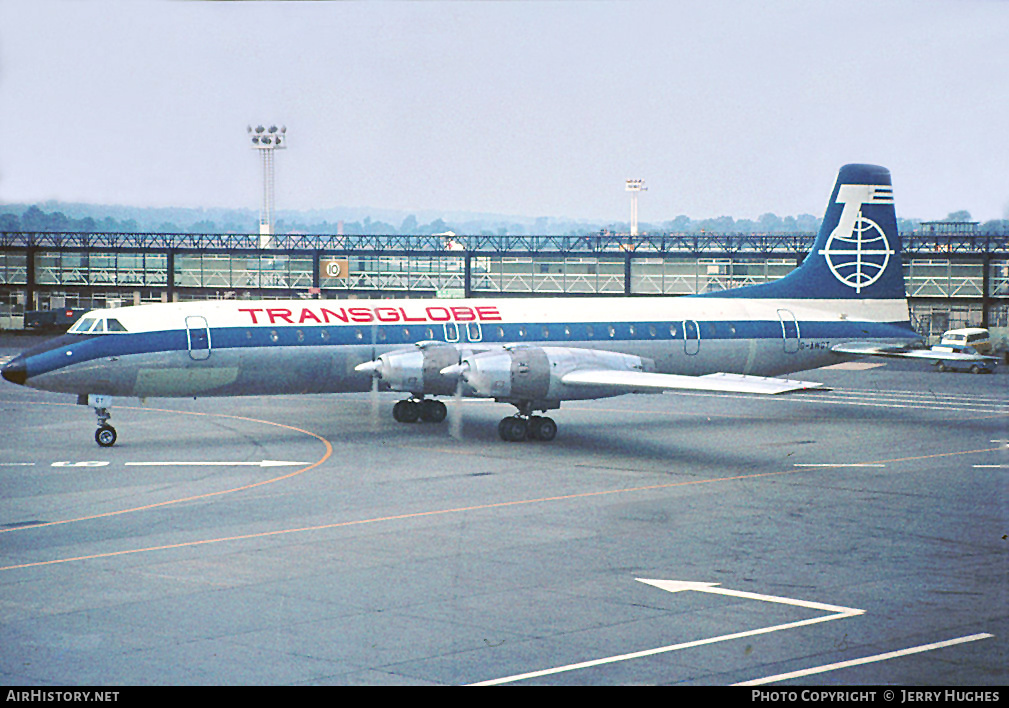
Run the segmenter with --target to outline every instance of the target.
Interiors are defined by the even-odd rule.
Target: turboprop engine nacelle
[[[423,342],[410,349],[388,352],[379,356],[375,360],[363,363],[355,367],[357,371],[370,373],[381,380],[383,384],[392,390],[408,392],[418,395],[426,394],[437,395],[453,395],[456,387],[456,378],[443,375],[441,370],[459,362],[460,352],[456,347],[449,344],[434,342]]]
[[[593,389],[567,387],[561,380],[564,375],[576,370],[593,369],[647,371],[654,371],[654,361],[636,356],[612,352],[560,347],[517,346],[499,350],[485,352],[465,357],[456,365],[447,367],[441,373],[448,376],[458,376],[465,385],[463,391],[465,395],[511,400],[519,400],[539,402],[598,397],[609,394]]]

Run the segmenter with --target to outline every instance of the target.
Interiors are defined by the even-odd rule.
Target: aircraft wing
[[[763,394],[777,394],[808,389],[824,389],[823,384],[812,382],[726,373],[716,373],[700,376],[679,375],[633,371],[601,369],[580,369],[565,374],[560,378],[564,384],[574,386],[602,386],[625,389],[629,391],[685,390]]]
[[[973,351],[969,352],[953,347],[937,345],[929,349],[912,349],[905,347],[868,342],[850,342],[836,345],[830,349],[836,353],[864,356],[876,356],[896,358],[908,358],[935,361],[950,361],[969,362],[998,361],[997,357],[983,355]]]

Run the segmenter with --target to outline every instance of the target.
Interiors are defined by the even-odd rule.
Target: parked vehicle
[[[946,352],[951,355],[950,359],[941,359],[934,364],[939,372],[966,370],[976,374],[987,373],[992,373],[997,363],[997,358],[985,355],[983,359],[976,358],[981,353],[972,347],[960,344],[939,344],[931,347],[932,352]],[[974,356],[975,358],[964,360],[962,355]]]
[[[989,331],[983,328],[964,328],[950,330],[942,334],[940,345],[963,346],[971,347],[979,353],[986,355],[992,353],[992,346]]]
[[[25,312],[24,325],[25,329],[30,329],[45,332],[65,331],[77,321],[88,310],[81,308],[61,308],[53,310],[43,310],[29,311]]]

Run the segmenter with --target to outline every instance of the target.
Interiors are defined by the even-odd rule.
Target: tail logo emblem
[[[881,227],[876,222],[862,215],[862,206],[866,204],[893,204],[892,187],[881,185],[867,185],[845,184],[840,186],[837,201],[844,205],[837,226],[830,235],[824,248],[818,252],[824,256],[828,266],[833,274],[841,283],[855,289],[856,293],[877,281],[885,271],[890,257],[894,253]]]

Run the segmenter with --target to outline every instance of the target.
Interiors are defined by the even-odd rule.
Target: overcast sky
[[[640,220],[654,223],[676,217],[821,214],[838,167],[847,162],[883,164],[892,170],[899,216],[932,219],[966,208],[977,221],[1009,217],[1009,3],[996,0],[773,0],[497,2],[141,2],[0,0],[0,203],[59,200],[148,206],[216,206],[259,209],[261,173],[245,127],[273,121],[288,127],[289,149],[277,154],[277,205],[280,210],[360,206],[405,210],[444,210],[627,221],[626,178],[644,178],[649,191],[640,198]]]

